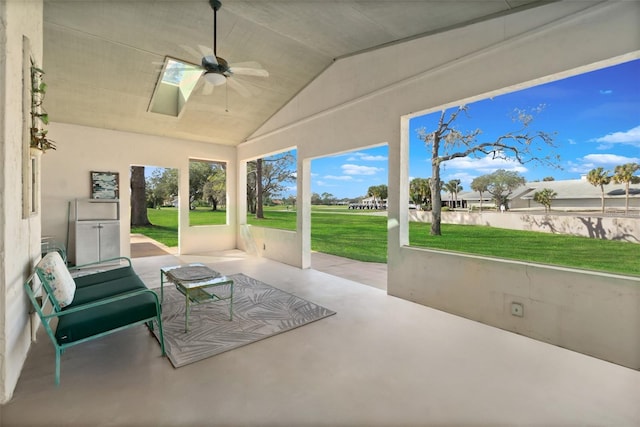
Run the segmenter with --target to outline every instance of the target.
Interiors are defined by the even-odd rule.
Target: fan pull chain
[[[228,106],[228,84],[229,83],[225,84],[225,112],[229,113]]]

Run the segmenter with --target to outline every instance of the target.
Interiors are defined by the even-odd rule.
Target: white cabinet
[[[75,204],[75,218],[72,225],[73,235],[73,257],[75,265],[80,265],[120,257],[120,237],[119,200],[76,199]]]

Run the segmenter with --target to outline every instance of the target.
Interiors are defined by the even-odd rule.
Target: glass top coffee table
[[[166,267],[161,268],[161,291],[160,300],[163,301],[164,295],[164,284],[165,280],[174,284],[179,292],[185,296],[185,332],[188,332],[190,305],[214,301],[229,300],[229,320],[232,321],[233,311],[233,280],[199,263]]]

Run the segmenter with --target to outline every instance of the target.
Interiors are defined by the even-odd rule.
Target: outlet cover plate
[[[515,302],[512,302],[511,307],[511,313],[513,316],[522,317],[524,316],[524,309],[523,304]]]

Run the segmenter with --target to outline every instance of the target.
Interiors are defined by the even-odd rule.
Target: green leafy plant
[[[38,149],[44,152],[50,149],[56,149],[54,141],[50,140],[47,136],[48,130],[44,127],[49,124],[49,118],[48,114],[42,105],[47,91],[47,85],[44,81],[44,71],[32,64],[31,69],[31,110],[30,147]]]

